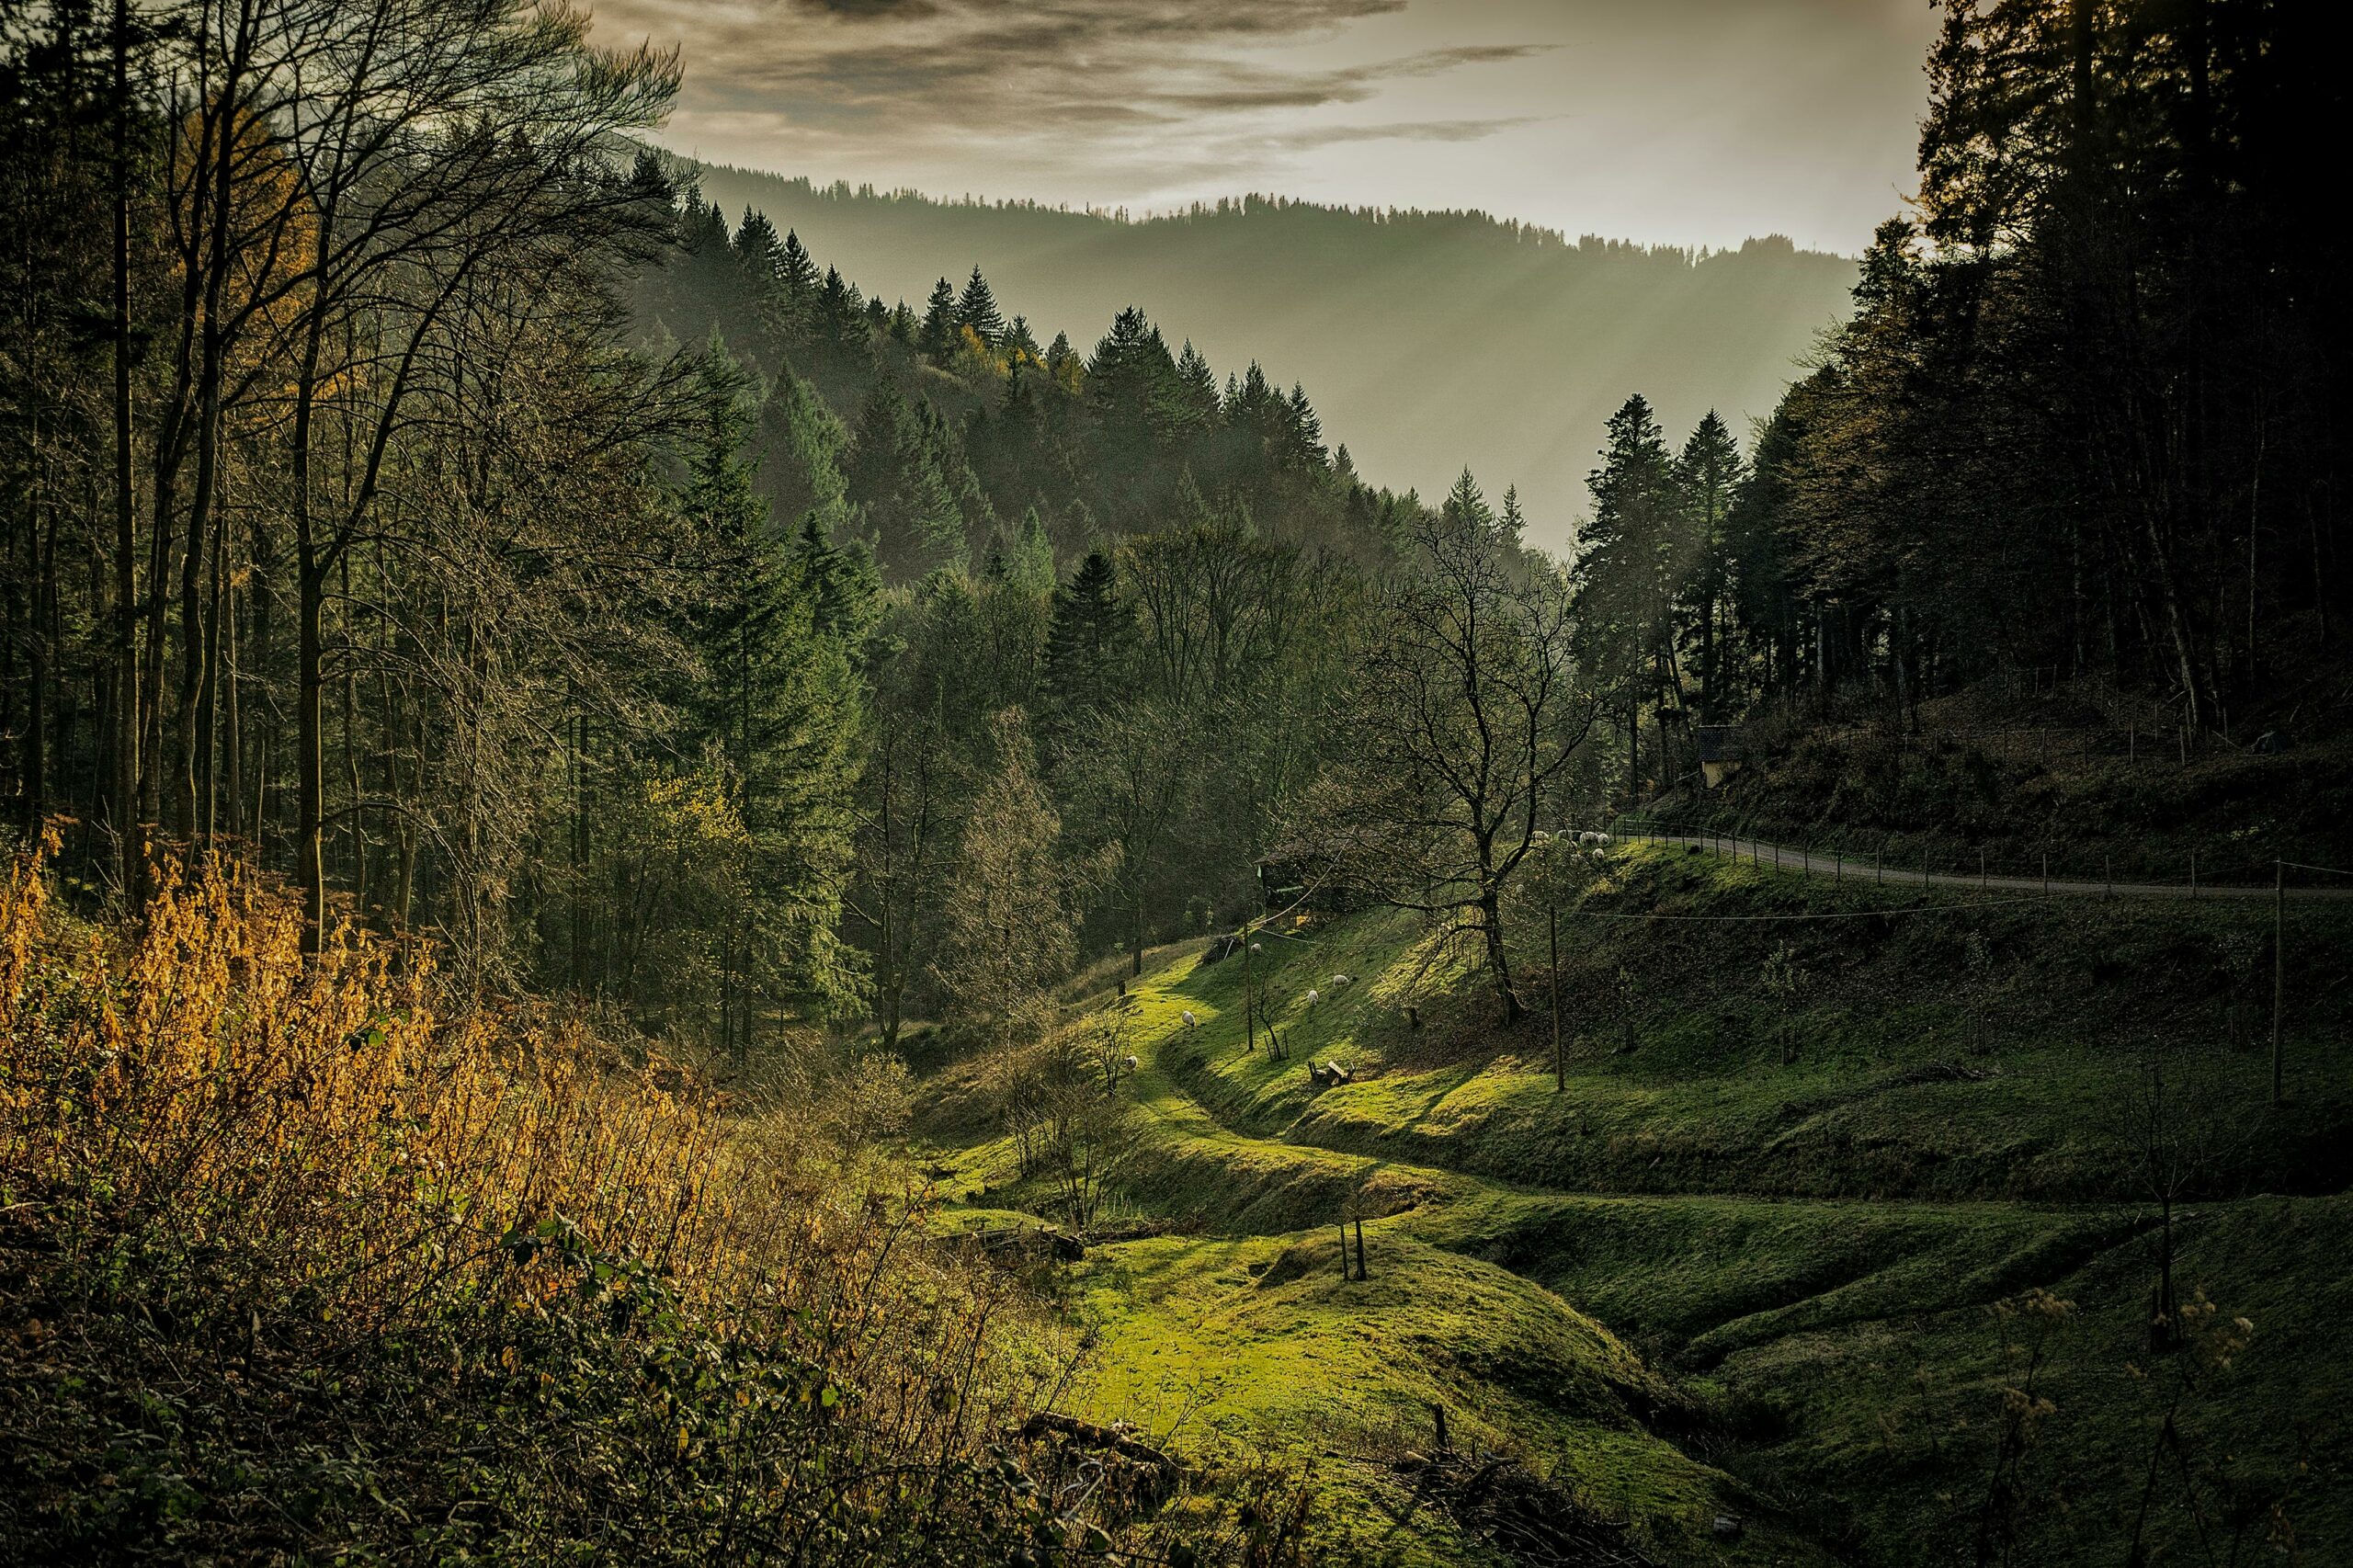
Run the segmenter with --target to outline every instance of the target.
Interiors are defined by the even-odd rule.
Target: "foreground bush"
[[[0,891],[0,1557],[14,1561],[1042,1561],[1140,1540],[1132,1520],[1167,1488],[1126,1488],[1096,1460],[1026,1447],[1015,1434],[1063,1368],[1011,1287],[925,1246],[908,1205],[831,1192],[823,1165],[752,1146],[675,1068],[629,1063],[575,1028],[506,1010],[449,1005],[423,958],[347,932],[306,971],[292,907],[229,869],[167,878],[134,933],[79,930],[54,915],[36,857],[18,856]],[[1166,1517],[1249,1554],[1272,1549],[1259,1506],[1233,1517],[1180,1505]],[[1152,1554],[1191,1559],[1165,1520]]]

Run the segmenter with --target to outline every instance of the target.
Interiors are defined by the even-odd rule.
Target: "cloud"
[[[938,165],[945,149],[1010,174],[1090,162],[1132,175],[1125,188],[1099,192],[1113,200],[1165,184],[1170,174],[1208,175],[1228,161],[1226,143],[1296,152],[1371,137],[1362,126],[1302,124],[1303,118],[1373,100],[1392,85],[1524,59],[1552,45],[1501,43],[1405,51],[1385,58],[1333,64],[1328,45],[1351,25],[1404,11],[1407,0],[609,0],[598,9],[600,32],[681,43],[688,74],[676,127],[693,140],[728,126],[726,155],[822,175],[843,165]],[[1408,117],[1377,134],[1411,140],[1463,142],[1493,133],[1506,122]]]
[[[1499,133],[1563,118],[1558,116],[1516,116],[1475,119],[1434,119],[1329,126],[1310,126],[1272,131],[1235,141],[1241,145],[1256,151],[1304,152],[1328,146],[1371,141],[1395,140],[1443,143],[1462,143],[1483,140]]]

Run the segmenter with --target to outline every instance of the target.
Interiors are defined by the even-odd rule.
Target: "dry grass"
[[[0,897],[0,1361],[7,1361],[0,1464],[20,1486],[0,1539],[86,1551],[153,1514],[281,1551],[369,1534],[364,1503],[326,1523],[283,1519],[254,1473],[208,1484],[199,1471],[219,1456],[297,1437],[380,1453],[425,1438],[399,1484],[449,1505],[467,1540],[597,1540],[705,1485],[742,1540],[777,1541],[823,1517],[907,1514],[907,1474],[946,1474],[1035,1404],[1060,1371],[1051,1344],[1006,1284],[926,1247],[915,1206],[836,1182],[820,1150],[756,1138],[680,1067],[626,1056],[568,1023],[525,1009],[452,1004],[423,956],[346,929],[306,966],[290,903],[229,867],[166,872],[134,931],[94,930],[58,916],[37,854],[10,865]],[[493,1478],[446,1462],[485,1429]],[[153,1466],[120,1462],[124,1420],[153,1439]],[[172,1477],[160,1501],[123,1510],[125,1485],[153,1493],[157,1473]],[[124,1374],[117,1397],[91,1393],[93,1367]],[[644,1483],[658,1476],[671,1497],[649,1506]]]

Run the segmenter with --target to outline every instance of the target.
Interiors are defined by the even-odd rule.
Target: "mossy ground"
[[[1117,1179],[1123,1208],[1189,1221],[1196,1233],[1097,1248],[1069,1281],[1073,1306],[1095,1330],[1091,1408],[1178,1429],[1178,1444],[1273,1444],[1315,1457],[1328,1494],[1320,1526],[1336,1558],[1459,1561],[1470,1549],[1407,1500],[1379,1459],[1427,1439],[1430,1404],[1445,1403],[1462,1438],[1519,1453],[1636,1531],[1665,1560],[1912,1563],[1974,1551],[2010,1391],[2039,1345],[2031,1442],[1995,1515],[2043,1562],[2121,1561],[2166,1408],[2179,1435],[2142,1528],[2161,1546],[2237,1532],[2247,1551],[2285,1522],[2308,1543],[2353,1534],[2345,1422],[2353,1204],[2336,1197],[2353,1120],[2353,1063],[2345,1059],[2349,911],[2292,907],[2296,987],[2285,1036],[2287,1105],[2268,1109],[2268,1017],[2246,1028],[2247,937],[2269,915],[2243,905],[2001,903],[1837,888],[1657,850],[1623,850],[1563,915],[1563,1086],[1555,1083],[1539,915],[1518,919],[1529,1017],[1509,1029],[1470,960],[1427,942],[1415,917],[1379,912],[1266,936],[1249,960],[1176,954],[1135,985],[1137,1138]],[[2184,1146],[2176,1276],[2181,1296],[2256,1325],[2222,1367],[2224,1327],[2194,1348],[2151,1355],[2146,1321],[2158,1222],[2131,1144],[2157,1042]],[[976,1114],[970,1071],[932,1078],[923,1120],[954,1172],[947,1189],[975,1209],[1043,1205]],[[1833,921],[1657,921],[1627,915],[1856,915],[1923,902],[1972,907]],[[1364,1214],[1370,1279],[1342,1281],[1337,1223]],[[1790,947],[1802,981],[1783,1003],[1760,983],[1765,954]],[[1264,993],[1282,1053],[1245,1040],[1245,995]],[[2049,1318],[2012,1311],[2038,1288],[2073,1307]],[[1739,1513],[1749,1529],[1729,1547],[1708,1533],[1714,1513]],[[1341,1062],[1357,1081],[1318,1091],[1307,1069]]]

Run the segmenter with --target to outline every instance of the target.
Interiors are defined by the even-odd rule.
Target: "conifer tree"
[[[738,260],[755,278],[765,280],[777,277],[782,259],[782,253],[772,225],[765,215],[747,207],[742,222],[737,231],[733,243]]]
[[[1006,323],[979,267],[975,265],[956,308],[956,325],[974,334],[983,345],[993,349],[999,346],[1006,335]]]
[[[951,284],[943,277],[938,279],[928,298],[917,338],[922,352],[936,361],[944,362],[954,350],[959,324],[957,297]]]
[[[1511,548],[1518,549],[1524,544],[1525,520],[1515,484],[1507,487],[1497,521],[1499,537]],[[1343,447],[1341,456],[1345,461],[1346,450]]]
[[[778,274],[788,297],[797,302],[813,299],[819,288],[820,277],[813,261],[794,231],[789,231],[783,243],[778,265]]]
[[[1128,614],[1118,595],[1117,575],[1109,557],[1101,550],[1090,551],[1068,583],[1054,592],[1047,645],[1045,680],[1049,710],[1056,734],[1063,733],[1079,718],[1115,700],[1120,688],[1119,669],[1124,648]]]
[[[712,583],[694,608],[691,632],[707,673],[689,703],[722,767],[724,788],[752,857],[742,917],[718,935],[722,1045],[742,1059],[762,1004],[841,1005],[857,994],[857,954],[838,939],[841,905],[852,868],[852,796],[857,776],[860,703],[845,649],[817,626],[818,597],[792,551],[773,532],[741,450],[749,425],[738,372],[716,354],[702,370],[705,432],[680,510],[712,551]]]
[[[1016,355],[1033,362],[1041,358],[1041,351],[1025,317],[1017,314],[1006,333],[1003,347]]]
[[[1727,527],[1733,498],[1745,476],[1739,446],[1722,419],[1711,409],[1697,426],[1677,457],[1675,475],[1682,506],[1684,530],[1692,557],[1677,606],[1678,637],[1695,656],[1701,712],[1713,714],[1723,685],[1720,668],[1722,634],[1720,617],[1730,585]]]

